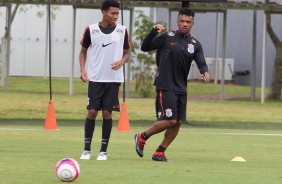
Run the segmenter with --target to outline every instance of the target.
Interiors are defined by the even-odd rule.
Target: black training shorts
[[[93,109],[98,111],[99,110],[117,111],[121,111],[120,110],[118,95],[120,83],[109,83],[93,82],[89,81],[88,90],[88,99],[87,110],[89,110]]]
[[[157,91],[156,100],[156,116],[158,121],[161,120],[175,120],[179,121],[186,122],[186,112],[187,98],[187,94],[176,94],[170,91],[165,91],[159,90]]]

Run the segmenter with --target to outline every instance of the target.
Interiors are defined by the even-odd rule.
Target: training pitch
[[[147,121],[130,121],[130,132],[118,132],[115,121],[108,151],[108,161],[95,161],[100,147],[101,129],[101,122],[97,121],[92,148],[92,157],[90,161],[79,160],[83,147],[83,121],[58,121],[58,130],[43,130],[44,120],[22,120],[18,121],[10,120],[6,121],[0,120],[0,166],[1,173],[0,184],[35,184],[42,183],[51,184],[60,182],[55,173],[55,165],[61,158],[70,157],[78,161],[81,169],[81,176],[73,183],[86,184],[92,183],[99,184],[142,184],[146,183],[179,184],[189,183],[194,184],[217,184],[221,183],[232,184],[282,184],[282,163],[281,158],[282,148],[281,144],[282,138],[282,131],[271,129],[266,130],[258,129],[242,129],[204,126],[183,125],[178,136],[166,152],[169,163],[163,163],[152,161],[151,156],[161,141],[163,134],[159,134],[150,138],[146,143],[143,159],[135,153],[133,135],[144,130],[152,123]],[[242,158],[247,161],[230,161],[236,157]]]

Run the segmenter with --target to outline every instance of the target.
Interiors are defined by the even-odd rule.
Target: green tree
[[[134,25],[136,29],[133,35],[135,39],[135,40],[132,44],[132,59],[133,65],[131,69],[132,69],[133,73],[133,79],[135,79],[136,80],[135,89],[142,97],[150,97],[154,90],[153,82],[155,78],[156,68],[155,55],[155,51],[152,51],[144,53],[145,52],[140,51],[140,46],[147,35],[151,30],[154,24],[151,20],[150,17],[146,16],[143,11],[139,10],[137,10]]]

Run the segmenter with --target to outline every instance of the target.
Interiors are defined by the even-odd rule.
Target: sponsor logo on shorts
[[[119,107],[120,106],[116,105],[111,108],[115,109],[118,109]]]

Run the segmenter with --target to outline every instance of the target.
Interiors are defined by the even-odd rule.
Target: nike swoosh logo
[[[111,44],[112,44],[112,42],[107,44],[102,44],[102,47],[105,47]]]

